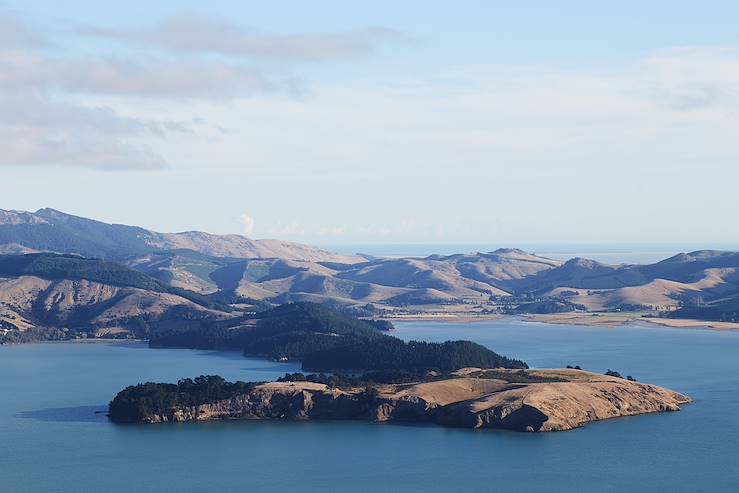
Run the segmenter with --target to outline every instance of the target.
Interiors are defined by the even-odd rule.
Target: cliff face
[[[358,419],[382,422],[427,422],[456,427],[505,429],[520,431],[559,431],[573,429],[591,421],[648,413],[679,410],[681,405],[691,401],[688,397],[663,388],[576,370],[495,370],[495,379],[478,369],[464,369],[451,379],[415,384],[377,386],[377,393],[366,392],[364,388],[332,389],[322,384],[305,382],[269,383],[256,386],[247,393],[233,398],[197,406],[172,409],[167,413],[147,416],[144,422],[160,422],[231,419]]]

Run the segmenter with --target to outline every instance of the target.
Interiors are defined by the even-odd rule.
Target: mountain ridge
[[[135,226],[108,223],[69,214],[50,208],[43,208],[33,212],[0,209],[0,252],[5,253],[24,253],[43,251],[59,253],[75,253],[83,256],[116,259],[168,250],[186,249],[213,256],[247,258],[280,258],[351,263],[361,261],[358,257],[340,255],[314,247],[275,239],[253,240],[241,235],[218,235],[197,231],[188,231],[176,233],[162,233]]]
[[[663,313],[704,313],[711,317],[734,322],[739,301],[739,252],[703,250],[679,253],[654,264],[606,264],[577,256],[564,262],[539,256],[512,247],[482,252],[409,257],[343,256],[309,246],[277,240],[252,240],[240,235],[214,235],[203,232],[159,233],[135,226],[109,224],[46,208],[33,212],[0,210],[0,251],[21,254],[41,250],[110,260],[146,275],[178,296],[203,304],[206,299],[235,304],[245,301],[273,304],[306,301],[388,316],[437,312],[486,314],[503,313],[548,313],[564,311],[642,311]]]

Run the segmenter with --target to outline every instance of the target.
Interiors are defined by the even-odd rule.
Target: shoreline
[[[683,405],[693,402],[690,397],[663,387],[575,369],[492,369],[469,367],[453,371],[439,380],[421,380],[402,384],[378,383],[370,396],[362,385],[331,386],[308,380],[256,383],[233,394],[193,404],[188,402],[151,408],[143,415],[130,412],[130,400],[147,399],[146,391],[141,392],[141,386],[127,388],[118,393],[109,406],[109,419],[115,423],[158,423],[236,420],[353,420],[371,422],[429,424],[448,427],[477,429],[481,428],[527,432],[545,432],[566,431],[599,421],[620,417],[680,410]],[[180,395],[181,389],[167,391]],[[419,406],[408,403],[421,402]]]
[[[519,318],[524,322],[543,323],[557,325],[572,325],[598,327],[619,327],[627,325],[656,326],[674,329],[698,329],[722,331],[728,331],[739,330],[739,323],[706,321],[693,319],[676,319],[653,317],[644,317],[626,314],[622,315],[612,314],[576,313],[562,313],[564,314],[530,315],[524,315]]]
[[[28,345],[33,344],[112,344],[134,344],[147,343],[149,339],[115,339],[93,338],[88,339],[77,339],[55,340],[42,340],[23,342],[12,342],[0,344],[0,346]]]
[[[437,315],[420,314],[414,315],[388,317],[378,317],[382,320],[393,322],[431,322],[454,323],[471,323],[501,320],[507,317],[504,315],[500,314],[478,315],[463,314],[455,315],[457,314]]]
[[[505,315],[500,314],[482,315],[449,314],[429,315],[424,314],[390,317],[381,317],[381,319],[393,322],[406,322],[410,323],[423,322],[434,322],[454,324],[464,324],[505,320],[509,318],[528,323],[541,323],[555,325],[568,325],[598,327],[619,327],[629,325],[655,326],[676,329],[700,329],[722,331],[730,331],[739,330],[739,323],[711,321],[692,319],[677,319],[653,317],[643,317],[637,314],[600,313],[596,312],[569,312],[554,314],[539,314]]]

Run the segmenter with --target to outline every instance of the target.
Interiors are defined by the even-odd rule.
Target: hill
[[[435,305],[458,303],[464,301],[487,302],[491,296],[509,296],[508,285],[514,280],[558,266],[559,262],[527,254],[517,250],[499,250],[489,253],[397,259],[376,258],[354,264],[276,259],[251,259],[231,263],[211,273],[210,277],[220,289],[233,291],[241,296],[283,303],[293,301],[336,302],[346,305],[377,303],[392,306]]]
[[[562,263],[516,249],[499,249],[488,252],[399,258],[336,255],[313,247],[276,240],[253,240],[237,235],[214,235],[200,232],[160,233],[134,226],[116,225],[65,214],[52,209],[42,209],[33,213],[0,210],[0,252],[54,252],[67,255],[67,259],[46,257],[6,273],[10,276],[35,276],[35,268],[46,272],[40,278],[50,280],[85,280],[104,285],[145,290],[182,297],[200,306],[221,311],[258,309],[294,302],[320,303],[367,316],[488,316],[500,313],[550,313],[572,311],[614,311],[651,312],[654,317],[668,313],[681,317],[690,314],[712,320],[733,319],[733,299],[739,297],[739,253],[707,250],[678,254],[650,265],[610,265],[583,258],[574,258]],[[96,258],[109,263],[94,263]]]
[[[142,273],[113,262],[67,255],[42,254],[0,255],[0,320],[19,332],[27,332],[35,327],[65,328],[69,335],[133,337],[147,337],[152,330],[182,323],[187,321],[231,318],[230,307],[198,294],[167,285]]]
[[[238,323],[226,322],[161,332],[152,337],[150,344],[157,347],[185,347],[205,349],[240,349],[248,356],[259,356],[282,360],[302,360],[304,369],[323,371],[344,370],[386,370],[425,371],[431,369],[449,371],[472,364],[487,367],[526,368],[525,363],[501,356],[480,345],[466,341],[434,343],[405,342],[382,332],[376,324],[349,316],[321,305],[303,302],[285,304]]]
[[[41,252],[72,253],[87,257],[110,259],[120,259],[171,250],[188,250],[216,257],[251,258],[281,258],[313,261],[354,262],[359,258],[337,255],[314,247],[272,239],[252,240],[240,235],[217,235],[195,231],[176,233],[161,233],[134,226],[111,224],[68,214],[46,207],[35,212],[0,210],[0,253],[18,253]]]
[[[735,295],[728,297],[706,302],[688,304],[687,306],[683,306],[670,314],[670,318],[682,318],[723,322],[728,322],[739,323],[739,295]]]
[[[692,305],[721,300],[739,293],[739,253],[703,250],[689,253],[683,253],[653,264],[645,265],[607,265],[585,259],[572,259],[560,266],[516,281],[511,284],[512,291],[519,294],[526,293],[538,297],[563,299],[591,310],[625,309],[673,311],[685,305]],[[676,311],[674,316],[685,316],[689,311]]]
[[[324,306],[306,302],[285,304],[257,314],[237,320],[221,321],[208,324],[199,324],[162,331],[152,335],[150,345],[157,347],[184,347],[200,349],[234,349],[242,351],[249,356],[268,357],[274,359],[300,359],[309,353],[333,347],[345,346],[382,337],[383,333],[373,322],[360,320]]]

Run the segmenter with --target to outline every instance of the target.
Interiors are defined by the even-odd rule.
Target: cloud
[[[14,17],[0,12],[0,46],[6,49],[31,48],[38,48],[44,46],[46,43],[42,37],[36,34],[28,27],[19,21]]]
[[[402,35],[395,30],[384,28],[373,28],[334,33],[283,35],[271,35],[247,29],[227,21],[205,16],[181,15],[166,19],[155,27],[146,29],[108,29],[89,27],[79,29],[79,34],[156,47],[169,52],[199,54],[216,54],[250,58],[296,61],[308,61],[319,62],[352,59],[368,56],[376,44],[382,41],[403,39]]]
[[[324,237],[340,237],[346,235],[346,229],[343,227],[338,227],[336,226],[326,227],[325,226],[318,229],[318,235]]]
[[[209,63],[196,60],[186,61],[171,61],[142,57],[135,60],[105,58],[83,59],[55,59],[31,52],[15,52],[0,52],[0,88],[11,90],[61,91],[69,93],[115,95],[155,98],[209,98],[222,99],[251,94],[269,92],[297,93],[301,90],[299,81],[290,77],[279,78],[266,76],[258,71],[226,63]]]
[[[736,104],[739,94],[736,89],[739,79],[739,57],[735,49],[723,48],[706,49],[685,47],[660,52],[647,57],[641,65],[646,77],[645,83],[651,85],[651,95],[660,103],[678,110],[689,111]]]
[[[256,224],[255,219],[247,214],[242,214],[239,219],[243,227],[243,233],[248,236],[253,235],[255,227]]]
[[[216,111],[219,124],[239,130],[219,140],[224,169],[238,174],[248,152],[254,200],[270,200],[269,185],[280,181],[281,193],[304,205],[302,227],[269,233],[307,242],[327,242],[321,218],[331,217],[334,224],[355,225],[342,237],[360,242],[387,235],[394,241],[461,242],[488,237],[521,241],[577,235],[578,241],[588,241],[579,224],[613,224],[613,232],[599,230],[609,242],[618,240],[618,232],[634,232],[656,242],[666,225],[685,217],[700,224],[700,215],[713,214],[730,223],[730,186],[737,182],[739,98],[739,56],[734,50],[684,49],[658,53],[620,65],[573,67],[520,64],[446,67],[437,73],[343,81],[318,87],[307,101],[242,100],[227,111]],[[392,219],[399,213],[416,219],[416,224],[402,225]],[[441,230],[419,218],[433,218],[446,227]],[[522,229],[520,224],[538,224],[536,231]],[[275,205],[284,214],[295,214],[287,206]]]
[[[26,92],[12,93],[3,92],[0,96],[0,147],[3,151],[0,155],[0,165],[18,165],[23,166],[44,165],[75,166],[107,170],[148,169],[163,168],[166,160],[140,141],[156,136],[163,138],[167,133],[188,131],[185,126],[177,122],[153,121],[122,117],[110,109],[102,107],[84,107],[51,100],[46,96]]]
[[[102,103],[90,104],[90,98],[146,98],[154,101],[181,100],[225,100],[267,93],[298,95],[304,91],[302,80],[292,75],[269,73],[244,63],[243,57],[325,61],[368,55],[374,41],[394,36],[390,31],[373,29],[325,35],[270,36],[251,32],[226,22],[210,18],[180,17],[172,18],[149,30],[107,30],[91,27],[77,31],[77,35],[84,34],[142,45],[143,49],[122,51],[128,55],[83,55],[65,51],[63,41],[47,33],[61,33],[56,29],[32,30],[19,18],[0,11],[0,148],[0,165],[44,165],[75,166],[105,170],[150,169],[166,166],[166,158],[152,149],[156,141],[190,130],[188,126],[159,116],[147,119],[126,117]],[[231,60],[204,55],[214,53],[235,55]],[[187,120],[198,119],[192,115]]]
[[[103,88],[106,72],[111,86],[115,78],[122,88],[136,77],[133,73],[124,78],[122,69],[116,72],[108,67],[63,57],[56,59],[42,56],[43,49],[48,45],[47,40],[33,34],[17,19],[4,15],[0,20],[0,149],[0,166],[36,166],[41,165],[70,166],[106,170],[136,170],[161,168],[167,165],[165,159],[150,147],[155,139],[165,139],[170,135],[189,131],[188,125],[165,119],[146,119],[126,117],[106,106],[86,104],[74,101],[68,96],[73,89],[98,87],[110,94],[111,88]],[[156,76],[156,71],[148,71],[147,77]]]

